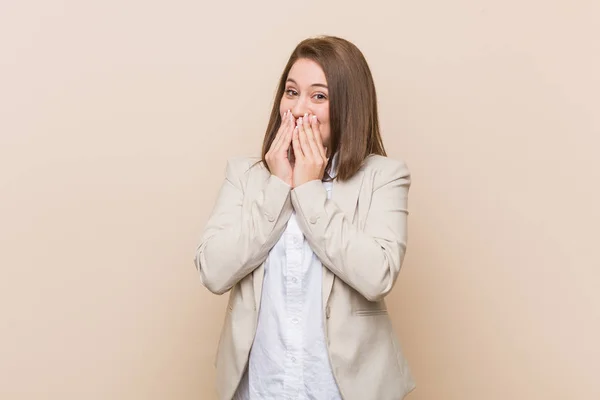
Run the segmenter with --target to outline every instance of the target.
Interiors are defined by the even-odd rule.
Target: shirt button
[[[294,357],[292,357],[291,360],[294,364],[296,362],[296,358]]]
[[[295,325],[296,324],[299,322],[297,318],[293,318],[292,321]]]
[[[297,283],[297,278],[293,277],[292,280],[292,282]]]

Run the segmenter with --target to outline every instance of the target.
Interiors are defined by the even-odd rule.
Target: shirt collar
[[[334,180],[337,174],[337,166],[339,153],[336,152],[333,157],[332,159],[331,166],[330,177]]]

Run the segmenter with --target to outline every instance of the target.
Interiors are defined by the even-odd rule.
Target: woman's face
[[[285,89],[280,104],[280,116],[290,109],[296,120],[306,114],[317,116],[322,140],[324,146],[329,146],[330,138],[329,109],[329,95],[325,75],[321,67],[316,62],[303,58],[299,58],[292,66],[287,77]]]

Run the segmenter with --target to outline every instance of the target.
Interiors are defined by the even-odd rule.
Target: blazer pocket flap
[[[387,309],[383,308],[372,308],[370,309],[362,309],[354,310],[354,314],[360,316],[364,316],[383,315],[388,314],[388,313]]]

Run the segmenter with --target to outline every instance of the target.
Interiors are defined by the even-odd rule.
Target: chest
[[[340,182],[336,180],[329,182],[323,182],[323,187],[328,200],[332,201],[358,229],[363,230],[371,203],[373,192],[375,174],[373,170],[362,170],[346,182]],[[244,194],[242,207],[245,212],[251,211],[257,199],[264,199],[264,190],[270,174],[266,170],[262,169],[248,172],[248,178],[243,184],[243,188]]]

